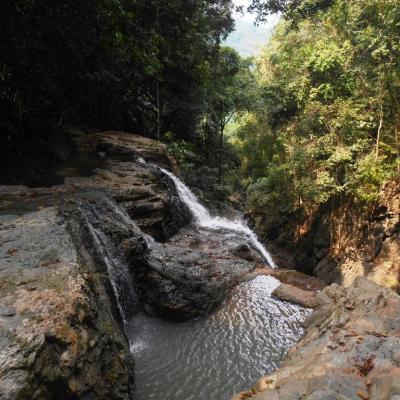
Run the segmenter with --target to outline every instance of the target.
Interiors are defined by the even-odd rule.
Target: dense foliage
[[[254,7],[260,4],[275,11],[280,5],[285,18],[258,62],[257,75],[260,88],[260,103],[255,111],[245,114],[237,123],[234,141],[242,157],[243,184],[249,185],[248,192],[249,205],[263,225],[270,227],[271,231],[290,220],[302,221],[313,216],[319,208],[339,199],[349,197],[363,205],[377,200],[381,185],[399,172],[400,86],[400,3],[395,0],[336,0],[329,8],[325,2],[311,1],[254,1]],[[293,24],[293,10],[312,5],[312,14],[305,13]]]
[[[177,137],[193,140],[207,105],[207,83],[210,67],[218,62],[220,43],[233,28],[231,0],[136,0],[61,0],[56,2],[47,0],[4,0],[2,4],[0,19],[0,148],[2,164],[6,166],[16,160],[27,159],[32,152],[44,153],[50,136],[68,126],[86,126],[92,129],[122,129],[156,137],[167,131],[173,131]]]
[[[392,0],[251,0],[250,7],[262,22],[269,14],[279,12],[284,18],[264,52],[256,61],[241,58],[235,50],[220,45],[233,28],[232,0],[74,0],[53,2],[48,0],[5,0],[2,5],[0,39],[0,131],[1,181],[12,181],[15,164],[31,169],[29,159],[42,157],[48,147],[56,147],[50,139],[70,127],[86,127],[90,130],[119,129],[135,132],[166,141],[178,158],[187,181],[201,193],[222,201],[239,186],[237,168],[241,161],[241,186],[247,188],[249,207],[255,210],[259,220],[273,230],[288,221],[311,219],[318,209],[342,198],[351,198],[363,205],[377,200],[381,185],[399,171],[400,87],[400,2]]]
[[[312,15],[322,9],[326,9],[333,4],[334,0],[251,0],[249,11],[257,13],[257,20],[261,22],[265,21],[267,16],[276,13],[282,13],[286,20],[295,25],[301,20]]]

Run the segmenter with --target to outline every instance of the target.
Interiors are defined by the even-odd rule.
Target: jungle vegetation
[[[284,15],[273,37],[255,62],[255,75],[258,87],[252,109],[242,113],[231,130],[231,139],[241,158],[241,184],[247,191],[248,207],[253,210],[262,225],[273,229],[293,220],[303,221],[314,216],[320,209],[350,198],[361,207],[374,203],[379,197],[379,192],[386,181],[399,177],[400,83],[400,3],[394,0],[276,1],[256,1],[250,6],[258,12],[261,19],[269,12],[280,12]]]
[[[51,137],[65,134],[72,126],[90,131],[111,129],[128,131],[165,141],[179,160],[186,180],[205,198],[214,198],[222,202],[235,191],[243,193],[248,209],[255,211],[263,226],[278,227],[290,220],[310,218],[322,207],[349,197],[363,206],[376,201],[383,184],[399,175],[400,83],[400,3],[396,0],[253,0],[249,7],[261,24],[270,13],[281,13],[281,21],[260,56],[244,59],[234,50],[224,45],[224,40],[234,28],[232,0],[63,0],[55,2],[47,0],[6,0],[2,3],[0,38],[0,130],[1,182],[12,183],[15,165],[32,165],[27,160],[35,160],[50,150]]]

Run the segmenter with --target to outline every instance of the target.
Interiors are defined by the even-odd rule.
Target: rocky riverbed
[[[134,363],[124,331],[124,321],[142,304],[148,313],[174,319],[183,319],[207,313],[224,299],[232,288],[262,261],[256,252],[239,239],[194,228],[179,229],[191,222],[191,215],[179,199],[173,184],[156,166],[145,164],[143,158],[174,171],[176,167],[164,145],[138,136],[115,132],[108,132],[86,138],[79,143],[80,157],[101,157],[100,165],[86,176],[78,176],[79,168],[60,185],[36,188],[21,186],[4,186],[0,188],[0,296],[0,399],[130,399],[134,397]]]
[[[193,214],[179,198],[175,185],[157,166],[176,172],[178,168],[163,144],[142,137],[119,132],[107,132],[78,138],[79,153],[72,169],[65,165],[39,187],[0,186],[0,400],[135,399],[134,362],[125,332],[126,323],[136,311],[173,320],[183,320],[208,314],[222,302],[240,282],[248,281],[258,275],[271,275],[283,283],[272,294],[279,299],[317,309],[308,320],[306,335],[291,352],[283,367],[260,381],[253,390],[240,394],[235,398],[276,399],[396,399],[400,395],[399,382],[400,320],[397,314],[400,298],[396,293],[360,278],[347,288],[336,285],[327,287],[318,280],[294,271],[269,269],[246,235],[246,229],[232,234],[224,226],[212,229],[193,223]],[[89,169],[78,160],[95,160]],[[55,175],[64,178],[51,187]]]
[[[358,277],[352,286],[345,288],[335,284],[324,289],[318,296],[320,305],[306,322],[307,332],[305,336],[291,351],[282,368],[271,374],[260,379],[255,387],[250,391],[235,395],[234,400],[250,399],[259,400],[292,400],[296,399],[319,400],[337,399],[366,400],[398,400],[400,396],[400,320],[399,316],[400,298],[395,292],[380,286],[362,277]]]

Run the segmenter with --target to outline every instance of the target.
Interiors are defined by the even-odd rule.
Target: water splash
[[[178,192],[180,198],[183,203],[185,203],[191,212],[197,225],[206,228],[214,230],[218,230],[222,229],[236,232],[244,235],[254,247],[263,257],[272,268],[276,268],[276,265],[272,259],[270,254],[260,242],[255,234],[248,226],[245,222],[239,219],[231,220],[225,218],[212,216],[209,212],[199,201],[193,192],[177,177],[172,173],[162,168],[160,168],[162,172],[168,176],[174,183]]]

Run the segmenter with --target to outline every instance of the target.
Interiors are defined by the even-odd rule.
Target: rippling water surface
[[[185,323],[173,323],[141,315],[135,316],[127,326],[132,350],[136,363],[136,400],[229,400],[233,393],[247,389],[253,385],[259,377],[276,369],[280,364],[288,350],[303,334],[301,323],[311,311],[271,298],[270,294],[280,283],[272,277],[260,276],[237,287],[229,300],[225,301],[219,309],[210,316]]]

